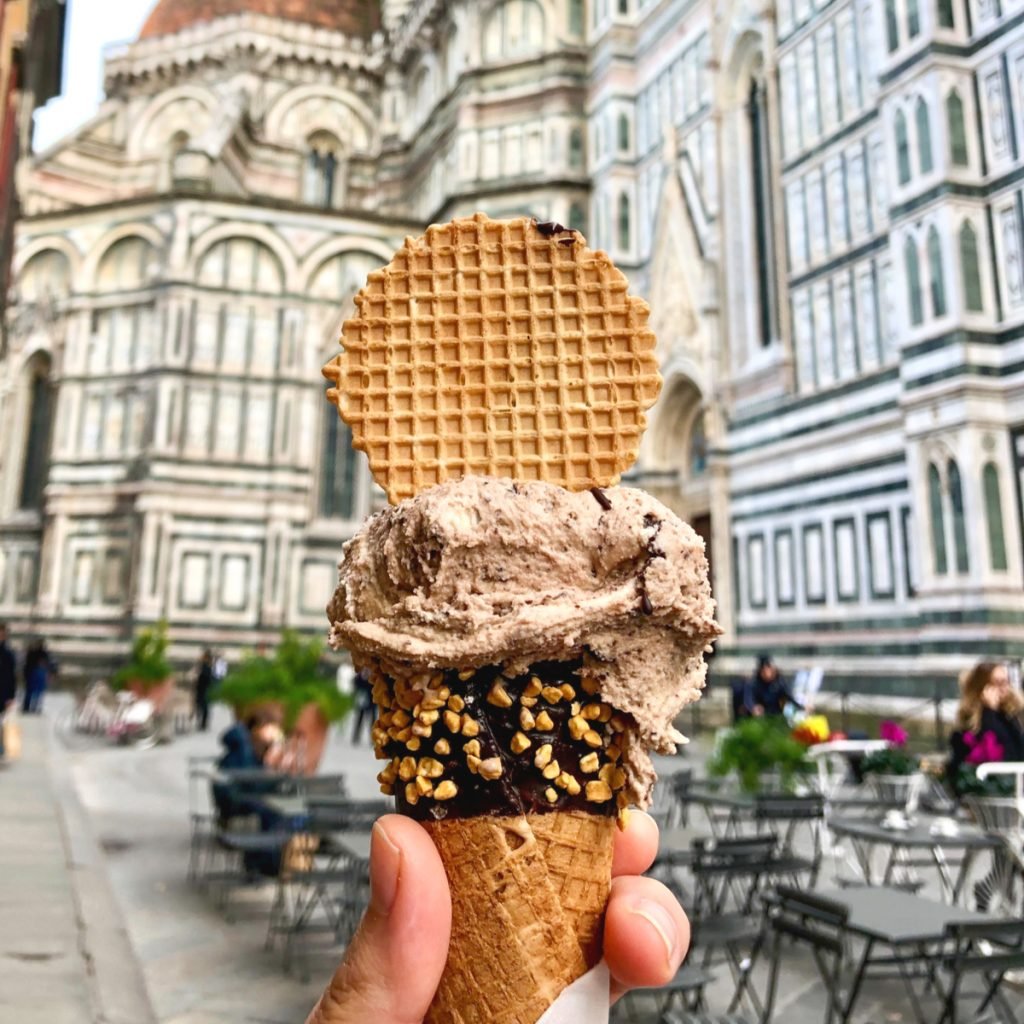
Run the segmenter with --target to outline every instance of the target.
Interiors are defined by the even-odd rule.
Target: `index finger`
[[[642,874],[650,868],[657,854],[659,829],[654,819],[646,811],[630,810],[625,830],[616,830],[612,866],[612,877]]]

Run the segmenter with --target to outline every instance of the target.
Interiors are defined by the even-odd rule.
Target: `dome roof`
[[[219,18],[245,13],[252,13],[305,23],[342,32],[355,37],[367,37],[380,27],[380,5],[378,0],[158,0],[140,34],[141,39],[173,34],[198,24],[207,23]]]

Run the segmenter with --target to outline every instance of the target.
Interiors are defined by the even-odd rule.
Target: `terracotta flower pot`
[[[139,699],[147,699],[153,703],[156,713],[160,715],[174,691],[175,683],[173,676],[166,679],[158,682],[145,681],[136,679],[129,680],[125,688]]]

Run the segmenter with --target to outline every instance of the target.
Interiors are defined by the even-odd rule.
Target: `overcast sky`
[[[103,49],[110,44],[129,41],[137,36],[155,0],[69,0],[70,11],[66,40],[63,95],[51,101],[36,117],[35,147],[37,151],[47,148],[91,117],[96,110],[103,96]]]

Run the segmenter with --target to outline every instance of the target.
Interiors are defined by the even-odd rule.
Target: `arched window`
[[[777,264],[774,253],[774,245],[770,129],[767,105],[768,95],[766,84],[762,77],[755,73],[751,79],[747,110],[749,123],[753,209],[755,228],[754,270],[758,284],[758,298],[759,326],[762,346],[768,346],[778,334],[774,269]]]
[[[569,27],[570,33],[576,36],[583,36],[584,32],[584,5],[583,0],[569,0]]]
[[[930,289],[933,315],[937,317],[944,316],[947,312],[947,306],[941,243],[938,231],[934,225],[929,230],[927,238],[929,269]]]
[[[630,0],[618,0],[618,13],[621,15],[628,15],[630,12]]]
[[[110,246],[100,261],[97,272],[96,290],[100,292],[115,292],[135,290],[145,286],[152,276],[155,253],[153,247],[148,240],[138,236],[130,236],[121,239]]]
[[[544,18],[541,6],[534,0],[508,0],[492,11],[485,25],[483,53],[485,60],[490,61],[523,56],[542,50],[544,41]]]
[[[586,229],[586,223],[585,214],[582,206],[579,202],[575,202],[570,205],[568,227],[573,230],[584,233]]]
[[[28,391],[29,403],[27,428],[18,507],[23,510],[38,511],[42,509],[44,488],[48,477],[51,431],[54,410],[53,389],[50,380],[50,359],[42,354],[34,358],[27,371],[29,376]]]
[[[963,101],[958,90],[954,89],[949,94],[946,101],[947,123],[950,146],[950,161],[955,166],[969,166],[969,157]]]
[[[618,246],[621,251],[628,251],[631,246],[632,229],[631,224],[631,205],[628,195],[624,192],[619,195],[617,213],[618,237]]]
[[[618,118],[618,147],[620,152],[627,152],[630,147],[630,125],[628,117],[625,113],[621,113]]]
[[[953,0],[938,0],[937,4],[938,22],[939,26],[945,28],[954,28],[955,24],[954,5]]]
[[[929,111],[928,106],[923,97],[919,97],[915,109],[915,114],[920,172],[926,174],[931,172],[934,165],[932,149]]]
[[[998,469],[993,462],[987,462],[983,469],[983,488],[991,569],[995,571],[1007,571],[1008,562],[1003,522],[1000,485]]]
[[[935,464],[930,464],[928,471],[928,482],[930,517],[934,566],[936,575],[945,575],[948,571],[948,560],[946,542],[942,486],[939,471]]]
[[[959,238],[959,249],[965,308],[971,312],[984,312],[984,307],[982,289],[978,242],[976,231],[970,221],[965,221],[960,229]]]
[[[18,276],[17,289],[18,300],[23,303],[38,303],[66,296],[70,290],[71,269],[68,259],[61,251],[50,249],[38,253],[29,259]]]
[[[886,26],[887,48],[890,53],[894,52],[899,46],[899,29],[896,5],[896,0],[885,0],[885,16]]]
[[[573,169],[582,169],[583,165],[583,137],[581,128],[574,128],[570,131],[569,142],[569,166]]]
[[[326,132],[316,132],[308,141],[304,198],[307,203],[328,209],[334,206],[339,162],[340,143],[336,137]]]
[[[951,507],[957,573],[966,574],[969,570],[969,556],[968,552],[962,484],[957,462],[950,459],[947,468]]]
[[[910,162],[909,139],[906,118],[902,110],[896,113],[895,124],[895,134],[897,157],[898,180],[900,185],[906,185],[910,180],[911,175]]]
[[[702,409],[694,419],[689,438],[688,465],[691,477],[698,477],[704,475],[707,469],[708,446],[706,432],[706,422],[705,413]]]
[[[920,34],[921,24],[920,19],[919,0],[906,0],[908,38],[912,39]]]
[[[321,518],[350,520],[354,517],[355,505],[355,494],[356,454],[351,445],[351,433],[348,427],[341,419],[335,406],[325,402],[323,413],[322,448],[321,452],[318,511]]]
[[[920,325],[924,318],[919,259],[916,240],[908,236],[904,244],[904,256],[907,285],[908,313],[911,324],[915,326]]]

